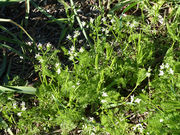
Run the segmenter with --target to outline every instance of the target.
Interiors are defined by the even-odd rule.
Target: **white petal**
[[[139,104],[141,100],[142,99],[137,98],[134,102],[138,103]]]

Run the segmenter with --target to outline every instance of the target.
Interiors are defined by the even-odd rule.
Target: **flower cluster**
[[[45,44],[47,45],[42,45],[40,42],[37,46],[38,50],[50,50],[52,46],[53,45],[49,42],[47,43]]]
[[[74,46],[71,46],[70,50],[68,52],[69,56],[70,54],[69,60],[73,60],[75,56],[76,58],[77,54],[76,50]],[[83,53],[84,52],[84,48],[82,46],[79,50],[80,53]]]
[[[152,69],[151,69],[149,66],[148,71],[146,74],[147,77],[149,78],[151,75],[151,73],[150,73]]]
[[[80,34],[80,32],[78,31],[74,31],[74,36],[72,37],[77,38]]]
[[[105,92],[103,92],[102,95],[102,97],[108,97],[108,94]],[[102,98],[101,103],[103,103],[107,102],[104,98],[103,100]]]
[[[57,70],[56,72],[58,73],[56,74],[60,74],[61,73],[60,64],[58,63],[56,63],[55,66]]]
[[[49,50],[50,50],[52,46],[50,42],[49,41],[46,45],[46,49]]]
[[[134,131],[137,130],[141,133],[142,133],[144,128],[143,128],[142,124],[138,123],[140,124],[135,124],[137,125],[133,126],[133,129]]]
[[[128,26],[131,28],[134,28],[138,26],[139,24],[139,23],[135,21],[134,20],[131,24],[128,20],[127,25]]]
[[[25,103],[26,102],[22,101],[21,106],[22,107],[21,110],[24,111],[26,110]],[[16,114],[20,117],[22,113],[23,112],[19,112]],[[17,104],[16,106],[16,102],[14,103],[13,104],[13,108],[16,108]]]
[[[37,46],[38,50],[42,50],[43,48],[41,43],[40,42]]]
[[[35,57],[38,61],[39,60],[40,63],[43,63],[44,61],[41,55],[39,53],[35,55]]]
[[[80,36],[80,32],[76,30],[75,32],[74,30],[74,34],[73,37],[72,36],[68,34],[66,38],[69,40],[72,40],[74,38],[75,39],[77,39],[78,36]],[[84,21],[82,25],[85,26],[86,25]]]
[[[133,103],[134,102],[139,104],[141,100],[142,99],[136,98],[136,100],[134,100],[134,95],[133,95],[129,98],[131,98],[131,102],[129,103]]]
[[[169,72],[167,73],[173,75],[174,73],[173,69],[171,68],[170,67],[168,63],[164,64],[163,62],[161,66],[160,64],[160,67],[159,76],[163,76],[165,72]]]
[[[107,34],[109,33],[109,30],[103,27],[102,30],[103,33],[104,31],[106,35]]]
[[[22,111],[25,111],[26,110],[25,103],[24,101],[21,103]]]
[[[75,47],[73,46],[72,45],[69,51],[68,50],[69,56],[70,54],[69,60],[73,60],[74,58],[75,56],[76,58],[77,54],[75,50]]]

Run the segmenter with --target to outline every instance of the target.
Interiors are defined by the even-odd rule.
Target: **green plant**
[[[39,43],[36,48],[34,64],[35,70],[38,73],[40,80],[37,87],[36,95],[29,98],[23,97],[16,98],[13,93],[1,93],[1,98],[0,103],[2,115],[1,116],[3,120],[1,122],[4,126],[2,128],[7,130],[15,128],[19,130],[17,134],[44,134],[48,133],[52,134],[56,133],[63,134],[110,134],[114,135],[121,134],[179,134],[180,120],[179,115],[180,103],[179,105],[180,89],[179,53],[175,50],[179,49],[179,38],[178,25],[179,9],[177,6],[178,2],[174,1],[169,2],[163,1],[123,1],[113,7],[106,16],[103,11],[95,18],[89,18],[89,22],[82,22],[78,16],[75,3],[71,0],[69,4],[62,0],[58,1],[64,5],[67,18],[56,19],[37,5],[33,4],[36,7],[45,15],[49,18],[48,23],[57,22],[62,29],[67,23],[72,32],[63,31],[64,35],[59,40],[59,44],[55,47],[50,43],[43,44]],[[99,7],[101,11],[105,10],[105,1],[99,1]],[[2,67],[0,71],[1,75],[5,69],[3,65],[6,64],[6,56],[4,53]],[[82,34],[86,40],[82,46],[78,43]],[[66,63],[62,61],[58,57],[61,52]],[[165,9],[173,8],[173,11],[166,14]],[[18,78],[14,79],[16,83],[21,82]],[[12,36],[17,39],[13,34],[6,30]],[[76,19],[78,24],[75,28]],[[66,36],[66,39],[60,40]],[[60,43],[64,43],[61,47]],[[25,93],[29,92],[24,90]]]

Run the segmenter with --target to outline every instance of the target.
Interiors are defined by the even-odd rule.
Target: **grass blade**
[[[0,48],[3,47],[4,47],[19,55],[19,56],[23,56],[23,58],[29,59],[31,58],[29,58],[25,55],[21,53],[13,48],[7,45],[3,44],[0,43]]]
[[[66,11],[71,7],[63,0],[59,0],[57,1],[64,5]]]
[[[0,79],[1,77],[5,71],[6,65],[7,61],[6,63],[7,60],[6,55],[4,50],[3,53],[3,61],[1,65],[0,72]]]
[[[11,68],[12,60],[12,58],[11,58],[9,63],[7,69],[6,73],[3,79],[3,84],[7,84],[9,80],[9,76]]]
[[[32,87],[20,86],[0,86],[0,91],[5,92],[14,92],[28,94],[33,94],[33,96],[36,92],[36,88]]]
[[[24,31],[24,32],[30,39],[30,40],[34,42],[33,38],[30,36],[24,28],[15,22],[10,19],[8,19],[0,18],[0,22],[9,22],[17,26]]]
[[[23,47],[26,47],[26,50],[30,50],[35,48],[32,46],[30,46],[26,44],[22,41],[20,41],[16,35],[6,29],[5,27],[1,26],[0,25],[0,29],[1,29],[7,33],[11,36],[13,37],[11,38],[10,36],[9,38],[4,36],[0,35],[0,40],[3,41],[10,43],[16,44],[20,46],[22,50],[22,52],[25,48]]]
[[[15,2],[20,2],[25,0],[1,0],[0,4],[1,3],[5,3],[6,2],[10,3]]]
[[[117,4],[109,11],[109,14],[114,14],[115,11],[121,9],[125,6],[135,1],[136,0],[130,0],[128,1],[124,1]]]

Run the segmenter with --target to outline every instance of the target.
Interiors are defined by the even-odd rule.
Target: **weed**
[[[38,74],[39,81],[36,86],[37,88],[35,95],[28,98],[23,97],[27,94],[34,92],[33,88],[27,91],[22,87],[12,87],[22,89],[24,94],[16,98],[15,93],[7,92],[5,93],[3,89],[8,86],[0,86],[1,94],[0,106],[1,118],[1,129],[10,134],[16,133],[19,134],[56,134],[110,134],[114,135],[123,134],[179,134],[180,120],[179,113],[180,105],[179,101],[180,89],[179,53],[176,51],[179,46],[179,36],[178,27],[179,9],[176,1],[169,2],[161,1],[123,1],[116,5],[111,10],[110,8],[114,1],[108,1],[107,8],[104,1],[99,3],[98,7],[102,12],[106,8],[110,10],[106,16],[103,12],[95,18],[89,18],[89,22],[82,21],[77,12],[76,5],[72,0],[68,3],[62,0],[58,1],[64,5],[67,18],[63,19],[63,23],[50,15],[33,2],[38,9],[49,18],[51,23],[56,22],[63,28],[65,21],[69,23],[69,25],[73,31],[68,33],[68,31],[63,31],[64,35],[60,37],[58,46],[48,43],[44,44],[40,43],[36,45],[35,51],[31,51],[33,58],[34,69]],[[22,86],[21,78],[17,77],[8,85],[18,85],[18,81]],[[18,42],[22,42],[11,32],[1,26],[2,29],[14,37]],[[62,62],[57,55],[61,52],[67,63]],[[9,46],[7,48],[21,56],[27,55],[19,53]],[[1,71],[1,75],[6,71],[2,65]],[[6,36],[0,36],[0,40],[5,40]],[[7,63],[3,54],[3,63]],[[81,46],[80,39],[85,40]],[[6,47],[2,43],[1,47]],[[78,25],[75,25],[76,21]]]

